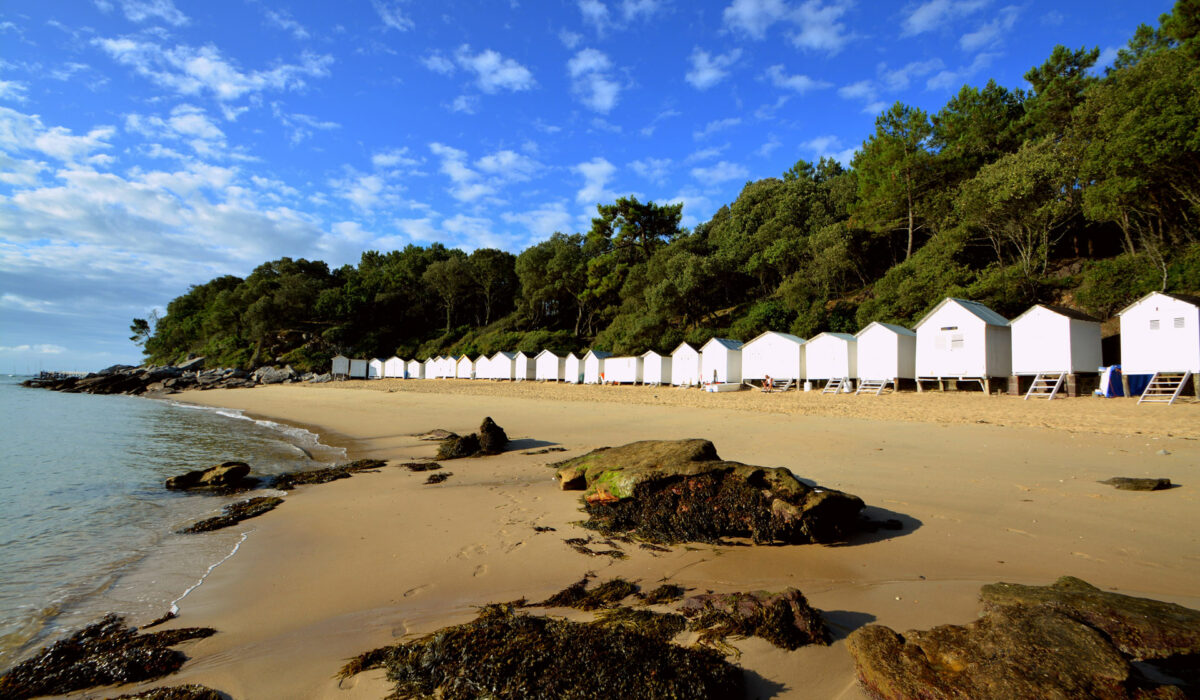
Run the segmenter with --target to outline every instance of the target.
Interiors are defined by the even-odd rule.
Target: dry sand
[[[345,659],[368,650],[474,617],[474,606],[524,597],[539,601],[593,570],[600,579],[621,575],[650,588],[668,580],[701,592],[797,587],[827,616],[837,642],[787,653],[756,639],[735,641],[752,684],[750,697],[862,698],[843,640],[849,631],[871,621],[903,630],[970,621],[978,614],[978,586],[998,580],[1045,585],[1068,573],[1104,588],[1200,607],[1200,440],[1200,405],[1135,406],[1133,401],[1086,398],[1033,404],[1007,397],[960,393],[858,397],[748,392],[718,395],[670,388],[565,386],[480,382],[387,380],[311,386],[293,385],[187,393],[177,398],[311,427],[352,454],[399,461],[432,456],[435,447],[412,436],[435,427],[468,433],[488,414],[506,429],[516,449],[498,457],[445,462],[453,476],[442,485],[424,485],[425,475],[393,467],[320,486],[299,487],[277,511],[241,524],[249,534],[240,551],[182,602],[178,625],[213,625],[220,634],[182,647],[192,659],[170,682],[201,682],[238,698],[379,698],[389,689],[379,670],[339,683],[333,676]],[[905,530],[864,536],[845,546],[676,546],[661,554],[626,545],[626,561],[585,557],[561,542],[582,534],[577,493],[559,491],[547,462],[638,439],[711,438],[723,458],[790,469],[802,478],[859,495],[874,518],[899,518]],[[1156,493],[1121,492],[1095,482],[1116,476],[1167,476],[1183,487]],[[547,444],[568,448],[563,454],[521,455]]]

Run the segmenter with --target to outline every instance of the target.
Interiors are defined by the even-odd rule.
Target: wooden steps
[[[1053,400],[1064,384],[1066,376],[1066,372],[1059,372],[1055,373],[1038,373],[1024,396],[1024,400],[1028,400],[1031,398],[1043,398],[1047,400]]]
[[[855,395],[864,394],[873,394],[877,396],[881,395],[886,388],[893,381],[885,379],[860,379]]]
[[[841,393],[846,386],[848,386],[849,380],[848,378],[834,378],[829,380],[822,390],[821,394],[834,394]]]
[[[1191,375],[1190,371],[1183,372],[1156,372],[1151,379],[1145,390],[1139,398],[1138,404],[1147,403],[1158,403],[1173,404],[1180,396]]]

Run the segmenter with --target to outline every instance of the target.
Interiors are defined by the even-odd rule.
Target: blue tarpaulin
[[[1124,396],[1121,367],[1117,365],[1100,368],[1101,374],[1101,387],[1096,393],[1104,397],[1111,398]],[[1153,375],[1147,374],[1123,375],[1129,384],[1130,396],[1140,396],[1145,390]]]

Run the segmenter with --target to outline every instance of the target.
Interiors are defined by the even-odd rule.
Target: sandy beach
[[[194,392],[171,397],[309,427],[356,457],[375,457],[400,462],[433,456],[436,446],[413,435],[436,427],[468,433],[490,415],[514,442],[503,456],[444,462],[449,481],[426,486],[424,475],[393,467],[324,485],[297,488],[277,510],[239,526],[248,534],[239,551],[180,604],[180,617],[171,626],[212,626],[220,633],[180,647],[192,658],[177,675],[145,687],[197,681],[237,698],[380,698],[390,689],[380,670],[340,682],[333,676],[348,657],[474,617],[478,605],[522,598],[541,600],[592,571],[602,580],[619,575],[651,588],[666,580],[699,592],[800,588],[836,633],[834,645],[786,652],[757,639],[736,640],[752,697],[863,698],[843,638],[870,621],[902,630],[968,622],[979,614],[979,585],[996,581],[1047,584],[1068,573],[1106,589],[1200,607],[1200,497],[1200,404],[1137,407],[1135,401],[1085,398],[1033,403],[1010,397],[952,392],[863,397],[747,392],[720,395],[672,388],[573,386],[515,383],[387,380]],[[675,546],[666,554],[626,545],[626,560],[587,557],[570,549],[562,539],[583,536],[577,493],[559,491],[548,463],[606,445],[690,437],[710,438],[724,459],[788,468],[802,478],[859,495],[874,519],[899,518],[904,530],[861,535],[844,546]],[[1114,476],[1169,477],[1181,487],[1161,492],[1122,492],[1096,482]],[[559,445],[567,452],[536,456],[521,452]]]

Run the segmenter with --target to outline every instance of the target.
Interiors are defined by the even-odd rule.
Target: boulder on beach
[[[247,463],[238,461],[228,461],[221,464],[202,470],[195,470],[167,479],[165,484],[166,488],[173,490],[183,490],[195,488],[223,488],[240,485],[250,472],[250,467]]]
[[[503,452],[508,443],[508,438],[504,430],[494,422],[491,417],[485,417],[479,429],[479,438],[480,450],[483,454],[490,455],[496,455]]]
[[[618,447],[600,449],[555,465],[562,489],[584,489],[584,506],[590,518],[586,525],[605,534],[630,532],[645,540],[663,543],[690,541],[716,542],[725,537],[750,537],[757,543],[824,543],[842,541],[862,528],[859,516],[864,501],[844,492],[804,483],[786,468],[768,468],[721,460],[711,441],[700,439],[668,441],[641,441]]]
[[[885,699],[917,698],[1020,697],[1098,698],[1102,699],[1194,697],[1197,689],[1173,674],[1172,668],[1194,667],[1198,612],[1178,606],[1100,591],[1082,581],[1068,577],[1046,587],[998,583],[983,587],[986,614],[967,625],[944,625],[926,631],[914,630],[901,634],[881,625],[869,625],[852,632],[846,644],[855,662],[860,682],[873,697]],[[1167,657],[1157,673],[1131,663],[1163,658]]]
[[[1156,491],[1169,489],[1173,486],[1170,478],[1147,478],[1125,477],[1113,477],[1099,482],[1099,483],[1112,486],[1118,490],[1141,491]]]
[[[478,432],[462,436],[442,430],[436,430],[422,435],[420,439],[431,439],[430,435],[445,434],[439,447],[436,458],[445,460],[487,455],[494,455],[502,453],[508,442],[508,438],[504,430],[489,417],[485,417]]]
[[[705,594],[688,597],[680,605],[679,612],[689,619],[691,629],[702,631],[702,637],[758,636],[778,647],[791,650],[810,644],[830,645],[831,636],[819,611],[811,607],[799,589],[789,588],[781,593],[760,592],[748,593]]]

